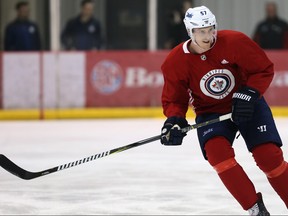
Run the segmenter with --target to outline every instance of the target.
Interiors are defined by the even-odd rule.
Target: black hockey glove
[[[258,91],[254,89],[250,88],[246,86],[242,88],[238,91],[233,94],[232,99],[232,121],[236,124],[238,124],[242,122],[251,120],[253,116],[254,110],[254,105],[260,95]]]
[[[164,145],[181,145],[182,143],[183,138],[188,134],[186,133],[182,133],[180,129],[188,126],[188,123],[186,119],[185,118],[173,116],[173,117],[166,118],[168,119],[164,122],[164,125],[161,130],[161,143]]]

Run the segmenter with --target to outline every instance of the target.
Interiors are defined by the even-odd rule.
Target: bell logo
[[[128,67],[124,69],[119,65],[115,62],[110,60],[102,60],[95,65],[92,70],[90,78],[90,81],[95,90],[101,94],[110,95],[122,89],[137,88],[146,88],[144,87],[153,88],[158,88],[164,86],[164,81],[162,73],[159,71],[148,71],[147,68],[141,67]]]

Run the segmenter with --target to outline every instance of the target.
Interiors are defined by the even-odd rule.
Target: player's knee
[[[287,168],[287,164],[284,160],[283,155],[281,148],[272,143],[265,143],[267,144],[260,145],[254,148],[252,151],[253,156],[258,167],[266,174],[268,178],[273,178],[278,176],[285,172]]]
[[[215,167],[215,166],[220,164],[228,160],[231,162],[231,158],[235,159],[234,158],[235,154],[234,155],[234,151],[230,143],[225,137],[219,137],[213,137],[212,139],[208,140],[206,144],[205,145],[205,150],[208,161],[211,165],[211,166]]]

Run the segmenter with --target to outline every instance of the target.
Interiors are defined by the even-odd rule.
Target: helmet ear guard
[[[216,32],[215,35],[216,38],[217,30],[217,24],[215,15],[205,6],[201,6],[199,7],[189,8],[186,12],[183,21],[187,30],[188,35],[194,42],[193,29],[198,28],[203,28],[207,27],[214,26]]]

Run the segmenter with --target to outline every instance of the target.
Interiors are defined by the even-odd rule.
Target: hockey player
[[[179,129],[188,126],[186,114],[190,101],[196,114],[196,123],[203,122],[227,113],[232,112],[232,119],[200,128],[197,131],[199,141],[204,157],[216,171],[223,183],[231,194],[237,200],[244,210],[248,210],[250,215],[270,215],[264,205],[261,193],[257,193],[253,184],[241,166],[237,163],[232,145],[237,131],[241,133],[248,149],[252,154],[258,167],[263,171],[271,185],[288,207],[288,168],[281,149],[282,144],[270,110],[263,96],[273,77],[273,64],[258,45],[244,34],[236,31],[227,30],[217,31],[216,19],[212,12],[205,6],[188,9],[183,22],[191,39],[175,47],[169,54],[161,67],[165,81],[162,94],[162,104],[164,113],[167,118],[161,132],[161,143],[165,145],[180,145],[185,135]]]

